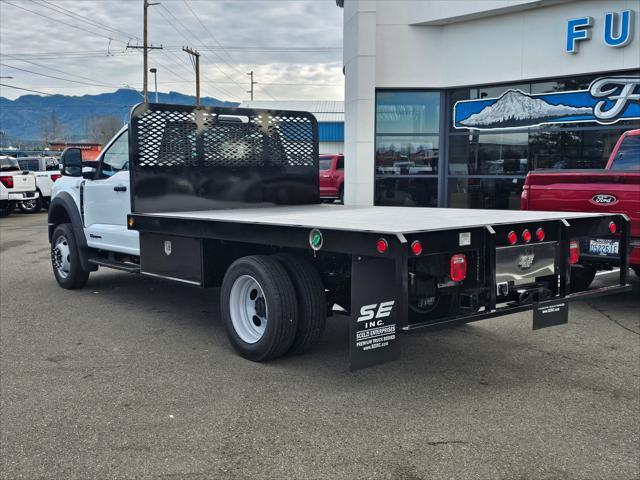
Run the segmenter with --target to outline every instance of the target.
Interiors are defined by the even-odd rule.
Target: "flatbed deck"
[[[482,227],[489,225],[499,225],[540,221],[596,217],[601,215],[592,213],[564,212],[479,210],[439,208],[391,207],[360,207],[324,204],[314,205],[280,206],[253,208],[238,208],[215,210],[145,213],[138,215],[178,219],[308,228],[316,228],[343,231],[360,232],[372,232],[392,235]]]

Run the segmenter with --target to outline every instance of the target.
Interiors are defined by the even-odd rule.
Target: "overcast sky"
[[[249,78],[245,73],[253,69],[256,82],[255,100],[288,99],[342,100],[343,96],[342,53],[342,10],[331,0],[164,0],[149,9],[149,37],[154,46],[163,45],[163,50],[150,51],[149,66],[158,68],[158,89],[163,92],[176,91],[188,94],[195,94],[195,75],[187,54],[180,50],[186,45],[201,52],[201,95],[236,101],[248,99]],[[142,25],[143,0],[0,0],[0,73],[1,83],[44,92],[77,95],[107,92],[128,85],[142,90],[142,55],[140,50],[126,50],[126,44],[141,45]],[[0,86],[0,95],[12,99],[28,93]],[[60,78],[48,78],[31,72],[42,73]],[[153,76],[150,75],[149,91],[153,91]]]

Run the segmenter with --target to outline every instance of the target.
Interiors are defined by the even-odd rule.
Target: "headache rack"
[[[139,104],[132,110],[129,132],[132,213],[142,213],[229,208],[244,206],[310,204],[320,203],[318,168],[318,130],[316,118],[311,113],[294,111],[155,104]]]

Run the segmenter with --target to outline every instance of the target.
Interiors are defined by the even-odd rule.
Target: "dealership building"
[[[346,203],[356,205],[405,205],[502,209],[517,209],[526,172],[536,169],[602,168],[622,131],[640,127],[640,0],[583,1],[579,0],[474,0],[470,1],[336,0],[343,9],[344,21]]]

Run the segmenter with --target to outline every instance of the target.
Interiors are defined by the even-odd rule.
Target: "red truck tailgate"
[[[570,211],[614,213],[623,213],[629,216],[632,221],[631,234],[635,237],[640,236],[640,173],[623,172],[613,172],[600,170],[588,171],[583,170],[575,173],[570,171],[556,172],[536,172],[527,178],[528,191],[527,196],[528,210]]]

